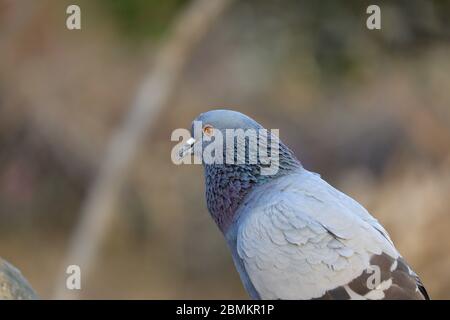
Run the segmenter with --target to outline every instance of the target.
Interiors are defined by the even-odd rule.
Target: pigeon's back
[[[247,290],[253,298],[274,299],[428,299],[426,292],[417,276],[410,268],[395,248],[386,231],[360,204],[331,186],[315,174],[301,168],[291,174],[279,177],[254,189],[245,199],[236,213],[236,220],[225,235],[232,252],[236,267]]]

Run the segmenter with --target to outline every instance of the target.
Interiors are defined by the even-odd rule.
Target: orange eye
[[[209,136],[212,136],[214,131],[214,128],[213,127],[209,125],[205,125],[203,128],[204,135],[205,134]]]

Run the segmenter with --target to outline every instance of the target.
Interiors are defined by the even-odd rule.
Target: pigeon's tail
[[[416,284],[419,290],[423,296],[425,300],[431,300],[431,299],[426,289],[418,276],[416,274]]]
[[[322,300],[349,299],[381,299],[394,300],[398,299],[431,300],[424,286],[418,276],[411,269],[402,257],[395,259],[383,253],[380,255],[374,255],[371,260],[371,267],[347,284],[327,291],[322,297],[318,298]],[[371,278],[374,276],[374,267],[379,268],[381,284],[371,287],[369,286]]]

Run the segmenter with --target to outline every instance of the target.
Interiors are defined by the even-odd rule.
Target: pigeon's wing
[[[421,299],[426,297],[416,275],[412,271],[398,253],[388,235],[378,222],[367,213],[364,208],[326,183],[318,176],[305,170],[300,173],[288,176],[262,186],[249,196],[239,210],[239,217],[234,230],[237,254],[249,280],[260,298],[265,299]]]
[[[37,296],[27,281],[22,275],[19,270],[4,260],[0,259],[0,300],[8,300],[37,299]]]

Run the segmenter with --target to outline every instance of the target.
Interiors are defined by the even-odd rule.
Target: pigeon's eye
[[[212,136],[214,131],[214,128],[210,125],[205,125],[203,128],[204,135],[205,134],[209,136]]]

